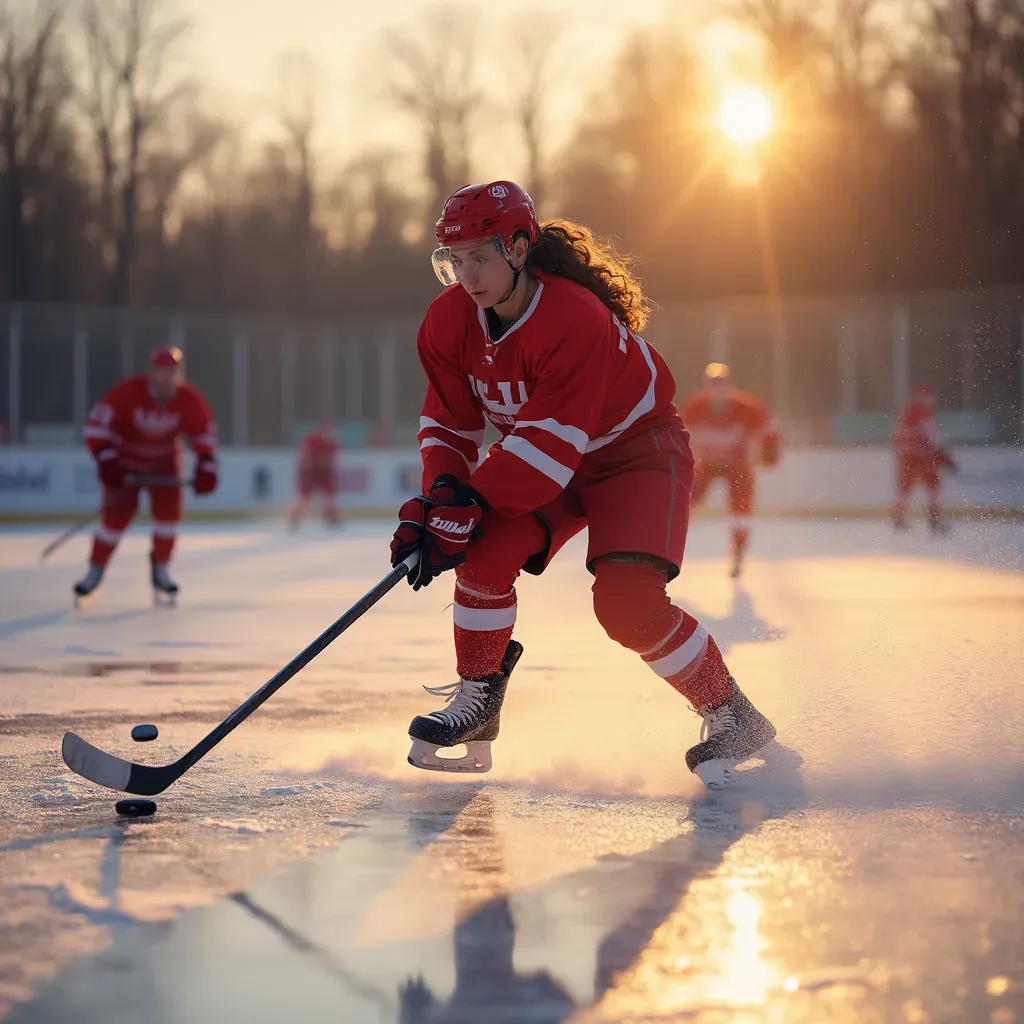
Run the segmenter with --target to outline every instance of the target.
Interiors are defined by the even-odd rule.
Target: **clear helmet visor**
[[[467,243],[463,242],[460,247],[461,254],[454,253],[452,247],[442,246],[435,249],[432,254],[431,261],[434,272],[439,281],[446,287],[462,282],[462,268],[467,247]],[[508,262],[508,255],[500,235],[495,235],[490,241],[495,251]],[[473,245],[481,246],[484,242],[478,241]]]
[[[431,257],[431,261],[434,272],[439,281],[446,287],[456,284],[458,279],[450,247],[442,246],[435,249]]]

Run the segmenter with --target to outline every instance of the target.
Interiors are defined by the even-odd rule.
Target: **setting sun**
[[[734,142],[748,144],[758,141],[766,135],[772,125],[772,111],[770,103],[763,93],[753,88],[738,88],[727,93],[718,109],[717,124],[720,130]]]

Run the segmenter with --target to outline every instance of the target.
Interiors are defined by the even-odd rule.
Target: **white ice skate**
[[[510,674],[523,651],[522,644],[510,640],[503,659],[501,672],[478,679],[461,679],[454,683],[439,687],[423,687],[432,695],[445,697],[448,706],[436,712],[414,718],[409,728],[409,735],[413,742],[408,757],[409,764],[426,770],[473,773],[486,773],[492,766],[490,745],[499,733],[501,710]],[[446,756],[439,753],[462,745],[466,747],[465,755]]]
[[[776,730],[770,721],[758,711],[732,679],[733,689],[727,701],[716,708],[698,711],[702,718],[701,741],[686,752],[686,765],[711,789],[725,788],[739,781],[736,766],[751,758],[763,747],[775,738]]]

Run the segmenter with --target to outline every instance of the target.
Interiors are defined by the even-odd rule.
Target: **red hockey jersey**
[[[218,433],[210,410],[200,391],[189,382],[184,382],[170,401],[159,405],[151,392],[148,375],[140,374],[123,380],[108,391],[90,411],[84,430],[85,442],[93,455],[110,444],[119,450],[122,465],[129,471],[149,473],[176,467],[180,460],[180,435],[186,434],[196,455],[214,455]]]
[[[933,459],[940,462],[945,459],[945,451],[944,442],[938,422],[932,409],[926,404],[911,398],[906,404],[896,423],[891,442],[894,451],[898,456],[926,459]]]
[[[425,493],[437,476],[447,473],[471,484],[496,511],[512,516],[539,508],[562,492],[589,455],[673,416],[674,380],[658,351],[621,324],[593,293],[572,281],[538,272],[539,287],[527,310],[496,342],[490,338],[484,314],[460,285],[447,289],[431,303],[418,334],[418,353],[429,382],[419,431]],[[478,466],[485,416],[503,436]]]
[[[298,459],[298,473],[301,484],[307,485],[315,483],[324,486],[333,487],[336,482],[336,465],[339,448],[338,442],[332,437],[315,430],[307,435],[301,442]]]
[[[689,432],[695,459],[708,464],[726,466],[755,461],[760,457],[769,465],[777,458],[780,439],[780,428],[772,418],[766,406],[750,393],[730,387],[726,393],[726,401],[719,406],[714,404],[707,389],[702,389],[690,397],[681,409],[681,416]]]

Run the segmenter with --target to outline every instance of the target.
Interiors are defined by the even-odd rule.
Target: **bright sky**
[[[374,72],[373,54],[386,27],[413,26],[431,4],[420,0],[224,0],[179,0],[184,12],[196,25],[189,46],[221,112],[250,126],[251,134],[258,138],[273,130],[277,58],[283,51],[300,47],[314,53],[325,74],[323,124],[317,141],[322,151],[340,160],[369,145],[397,143],[405,150],[411,149],[407,121],[389,110],[382,98],[384,83]],[[529,2],[501,5],[480,0],[443,0],[478,20],[478,32],[489,48],[480,63],[496,65],[500,58],[503,30],[513,17],[529,19],[539,11],[566,24],[562,47],[579,62],[559,90],[556,123],[549,128],[554,138],[562,137],[629,29],[684,16],[692,22],[702,0],[549,0],[531,11]],[[498,138],[477,150],[507,153],[509,175],[519,169],[521,156],[513,141],[505,147]],[[498,168],[480,168],[488,176],[501,176]]]

